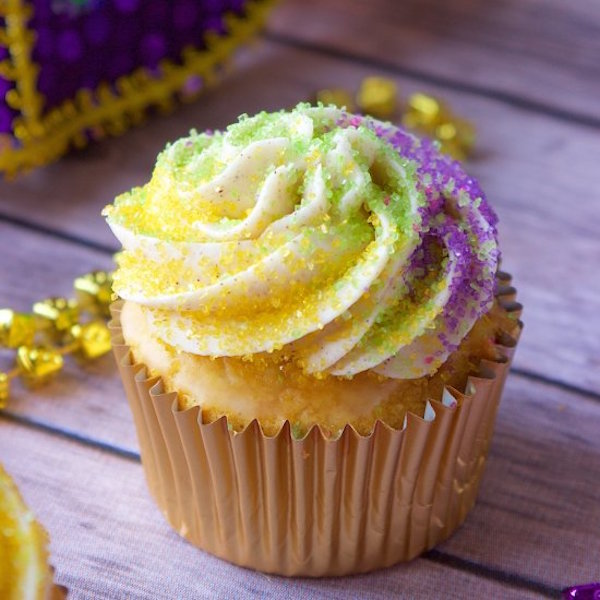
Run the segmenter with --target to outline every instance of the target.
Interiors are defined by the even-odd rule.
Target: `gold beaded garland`
[[[19,374],[27,385],[34,386],[45,383],[55,375],[62,369],[64,362],[63,358],[59,351],[49,347],[39,346],[20,346],[17,351],[16,363],[19,370]]]
[[[7,373],[0,372],[0,408],[5,408],[10,394],[10,379]]]
[[[405,127],[416,130],[440,141],[442,151],[459,160],[464,160],[472,150],[475,142],[475,130],[472,124],[466,120],[456,116],[450,110],[443,102],[433,96],[422,93],[415,93],[409,99],[407,109],[402,118],[402,122]]]
[[[472,123],[454,114],[444,102],[437,97],[419,92],[411,95],[401,116],[402,124],[407,128],[428,136],[439,142],[441,151],[459,160],[464,160],[470,155],[475,143],[475,129]],[[391,119],[398,111],[397,87],[394,81],[388,78],[371,76],[366,78],[361,82],[356,101],[358,108],[361,112],[383,120]],[[354,108],[350,92],[341,88],[328,88],[319,90],[316,94],[316,100],[325,104],[333,104],[339,107],[345,106],[348,111],[353,112]]]
[[[94,359],[103,355],[111,349],[110,334],[109,329],[103,321],[93,321],[82,325],[77,324],[72,328],[71,333],[78,345],[77,348],[80,354],[87,359]]]
[[[316,95],[316,100],[326,105],[332,104],[339,108],[344,108],[350,112],[354,112],[355,108],[355,104],[351,94],[346,90],[342,88],[328,88],[317,91]]]
[[[10,348],[15,348],[23,344],[28,344],[32,343],[34,338],[36,329],[34,319],[31,315],[24,314],[15,312],[9,309],[0,309],[0,345]]]
[[[109,306],[113,298],[111,274],[104,271],[95,271],[75,279],[74,286],[77,298],[51,297],[35,303],[30,314],[16,312],[10,309],[0,309],[0,347],[16,348],[15,367],[7,372],[0,372],[0,408],[4,408],[9,400],[11,380],[19,376],[27,386],[34,387],[46,383],[59,373],[64,365],[64,356],[74,354],[85,360],[93,360],[109,352],[111,347],[108,327],[101,318],[109,316]],[[92,315],[92,320],[80,321],[83,314]]]
[[[58,334],[66,331],[78,322],[79,316],[79,306],[76,300],[59,297],[52,297],[33,304],[33,313],[44,321]]]
[[[110,314],[108,308],[112,299],[112,280],[110,275],[104,271],[94,271],[75,279],[74,286],[76,297],[81,309],[86,310],[92,313],[108,317]]]
[[[387,78],[371,76],[364,79],[361,83],[357,96],[357,104],[361,111],[380,119],[386,120],[392,118],[397,108],[397,87],[394,81]]]

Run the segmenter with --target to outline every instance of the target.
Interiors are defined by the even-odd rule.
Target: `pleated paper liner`
[[[498,295],[502,304],[515,315],[515,336],[503,335],[498,347],[504,359],[498,362],[482,360],[479,374],[469,379],[464,393],[448,387],[441,398],[428,402],[423,416],[408,413],[402,430],[395,430],[378,420],[371,435],[362,436],[348,425],[338,439],[327,439],[317,425],[302,439],[294,439],[288,421],[275,437],[265,436],[256,420],[239,433],[230,432],[225,417],[205,424],[199,407],[179,411],[176,392],[166,393],[161,378],[149,377],[145,365],[134,362],[130,349],[123,341],[119,319],[121,303],[113,304],[113,348],[136,425],[144,470],[151,494],[172,527],[193,544],[232,563],[270,573],[292,576],[332,576],[371,571],[413,558],[447,538],[464,520],[474,503],[492,435],[496,411],[520,330],[520,307],[508,275],[498,277]]]

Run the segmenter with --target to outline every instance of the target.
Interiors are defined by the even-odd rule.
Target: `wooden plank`
[[[476,92],[510,99],[517,97],[560,111],[571,111],[600,123],[600,61],[600,4],[592,0],[570,3],[553,0],[501,0],[489,5],[466,0],[447,2],[436,0],[407,0],[400,2],[385,0],[362,1],[358,0],[291,0],[281,3],[270,21],[269,32],[321,45],[419,73],[425,78],[446,81],[452,86],[470,88]]]
[[[482,563],[544,581],[556,588],[597,580],[600,551],[600,487],[595,482],[600,481],[600,403],[563,392],[553,387],[529,382],[512,374],[508,379],[497,421],[495,434],[477,505],[459,533],[438,548],[455,555],[476,559]]]
[[[600,258],[600,243],[595,226],[599,198],[591,180],[600,151],[600,138],[595,131],[529,113],[503,104],[429,86],[425,90],[443,94],[459,112],[471,115],[479,128],[478,154],[467,168],[480,179],[501,218],[501,243],[505,255],[504,268],[513,272],[525,309],[526,330],[516,360],[516,366],[592,390],[600,391],[600,341],[596,333],[600,319],[596,305],[600,292],[600,278],[595,276]],[[248,60],[247,68],[234,74],[221,88],[205,96],[197,105],[184,107],[180,113],[154,121],[146,127],[72,157],[13,183],[0,183],[1,212],[32,220],[116,248],[115,242],[100,216],[100,210],[117,192],[142,182],[149,176],[156,153],[168,139],[174,139],[192,127],[221,127],[240,113],[291,105],[323,85],[354,86],[369,70],[344,61],[292,49],[283,49],[267,44]],[[397,78],[406,93],[424,87],[411,79]]]
[[[511,374],[501,405],[493,444],[477,507],[459,532],[439,549],[465,560],[542,581],[557,589],[566,585],[593,579],[598,565],[595,558],[600,552],[599,520],[600,487],[589,484],[600,477],[600,405],[595,401]],[[10,410],[122,447],[136,450],[132,424],[115,371],[102,375],[102,385],[112,392],[110,404],[96,400],[96,377],[85,381],[73,381],[61,390],[56,382],[40,395],[31,394],[18,399]],[[580,548],[587,548],[587,553],[574,562]]]
[[[407,598],[425,597],[464,598],[467,590],[469,596],[480,598],[533,599],[541,595],[423,559],[375,573],[351,578],[321,579],[288,579],[265,575],[236,567],[197,550],[177,536],[168,526],[147,493],[140,465],[64,440],[12,424],[0,419],[0,457],[18,484],[27,502],[50,533],[52,562],[57,569],[56,580],[70,589],[69,599],[106,598],[150,599],[154,600],[178,598],[287,598],[291,597],[345,599],[352,596],[368,599],[396,597]]]
[[[17,382],[14,386],[10,407],[15,414],[22,414],[51,426],[58,424],[69,430],[132,450],[136,449],[135,435],[124,396],[117,380],[116,368],[111,354],[81,366],[70,358],[66,359],[64,372],[51,383],[36,390],[23,389]],[[54,295],[72,296],[72,284],[75,276],[99,268],[111,269],[112,263],[110,256],[85,248],[22,230],[0,223],[0,238],[3,247],[0,259],[0,307],[9,306],[22,311],[29,311],[33,302]],[[9,367],[14,355],[14,351],[0,350],[0,368]]]

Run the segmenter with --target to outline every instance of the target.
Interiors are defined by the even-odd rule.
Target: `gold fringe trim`
[[[16,118],[13,124],[13,131],[16,139],[26,139],[29,134],[38,135],[42,134],[40,119],[44,100],[43,96],[37,91],[37,79],[40,68],[30,60],[35,40],[35,33],[27,29],[27,25],[33,14],[33,7],[22,0],[0,0],[0,17],[4,18],[5,27],[0,30],[0,46],[7,48],[10,57],[0,62],[0,76],[15,83],[15,87],[7,92],[5,99],[9,107],[19,112],[21,116]]]
[[[205,36],[206,49],[200,51],[190,47],[183,49],[181,65],[165,59],[159,64],[160,76],[154,78],[146,68],[139,68],[115,81],[116,94],[108,83],[102,83],[93,91],[80,89],[75,96],[42,116],[43,96],[35,89],[39,68],[31,59],[35,33],[26,29],[26,24],[31,16],[31,8],[19,0],[0,0],[0,14],[6,18],[6,30],[0,30],[0,44],[9,47],[11,58],[0,63],[0,74],[16,82],[15,93],[6,94],[10,107],[20,110],[20,115],[13,123],[14,136],[22,143],[21,147],[5,149],[0,155],[0,171],[12,176],[20,171],[43,165],[55,160],[68,150],[71,144],[77,147],[85,146],[88,141],[86,133],[90,130],[97,137],[120,135],[129,128],[144,121],[148,107],[155,107],[165,113],[173,108],[176,93],[181,92],[190,77],[201,77],[203,82],[201,91],[214,84],[218,72],[238,47],[247,42],[262,28],[268,13],[277,0],[255,0],[247,3],[245,17],[229,14],[225,16],[227,33],[223,35],[210,33]]]

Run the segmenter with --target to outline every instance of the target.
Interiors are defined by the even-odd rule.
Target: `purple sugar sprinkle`
[[[445,245],[456,260],[455,272],[449,287],[449,299],[441,315],[448,332],[461,336],[460,326],[467,320],[471,324],[489,308],[494,292],[494,276],[501,256],[497,248],[497,226],[498,218],[490,206],[478,182],[466,173],[459,162],[441,154],[430,140],[417,138],[399,128],[367,118],[344,113],[337,124],[343,127],[367,126],[379,137],[387,141],[400,155],[416,164],[418,179],[418,186],[425,196],[426,203],[419,211],[422,218],[421,243],[410,258],[406,274],[408,290],[412,289],[410,282],[417,272],[423,278],[435,263],[430,251],[432,241]],[[457,346],[455,339],[449,338],[442,329],[437,337],[447,351],[454,351]],[[445,212],[445,205],[449,201],[456,205],[462,217],[463,224]],[[476,252],[488,242],[494,242],[495,247],[482,258]],[[482,228],[480,218],[486,222],[487,228]]]

